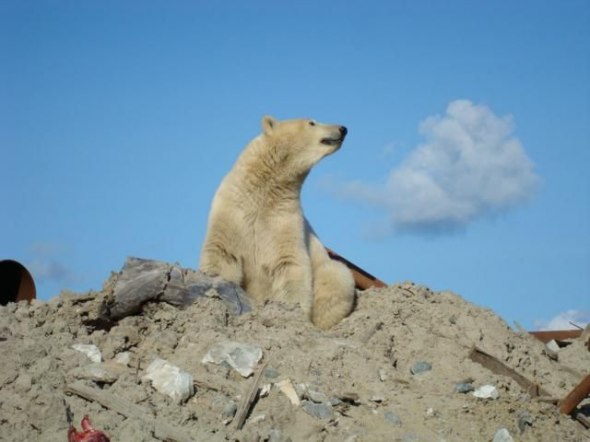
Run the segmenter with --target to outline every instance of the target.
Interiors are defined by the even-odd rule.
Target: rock
[[[392,411],[386,411],[384,415],[385,420],[391,424],[395,426],[401,426],[402,422],[400,418]]]
[[[410,372],[414,375],[415,375],[427,372],[431,370],[432,369],[432,365],[431,364],[427,362],[422,361],[416,363],[410,368]]]
[[[517,422],[518,428],[522,434],[525,430],[527,426],[532,426],[534,420],[530,413],[526,410],[523,410],[518,413]]]
[[[233,418],[235,415],[237,411],[237,405],[234,401],[230,401],[225,405],[223,409],[222,416],[225,418]]]
[[[462,382],[460,382],[455,384],[454,390],[455,392],[465,394],[474,391],[474,386],[470,383]]]
[[[119,353],[114,357],[114,362],[115,362],[122,365],[127,366],[129,365],[131,358],[131,353],[127,351]]]
[[[555,340],[550,340],[550,341],[546,343],[546,348],[554,352],[557,352],[561,349]]]
[[[301,403],[303,410],[310,415],[319,419],[329,419],[333,417],[333,411],[332,407],[328,404],[317,404],[311,401],[303,400]]]
[[[489,385],[485,385],[473,391],[473,396],[484,399],[497,399],[499,396],[498,392],[495,386]]]
[[[324,403],[329,402],[329,400],[328,396],[318,391],[314,390],[308,389],[305,395],[305,397],[313,402],[318,403]]]
[[[223,342],[213,346],[205,356],[201,363],[209,363],[220,364],[225,362],[237,371],[244,377],[249,377],[253,372],[254,367],[256,366],[262,357],[262,350],[258,345],[246,344],[235,342]]]
[[[93,363],[84,367],[79,367],[71,371],[70,375],[77,379],[88,380],[104,384],[112,384],[118,379],[118,375],[109,370],[102,364]]]
[[[181,371],[179,368],[162,359],[157,358],[146,368],[146,374],[143,378],[151,381],[154,388],[161,393],[169,396],[178,403],[182,403],[194,394],[193,378],[189,373]]]
[[[269,367],[268,367],[264,370],[263,374],[265,378],[270,379],[275,379],[279,376],[279,372],[275,368]]]
[[[372,396],[368,399],[372,402],[379,403],[381,403],[385,401],[385,397],[383,395],[379,394],[376,394]]]
[[[76,344],[72,345],[73,349],[83,353],[94,363],[100,363],[102,360],[102,356],[100,350],[95,345],[89,344]]]
[[[493,438],[492,442],[514,442],[514,440],[511,436],[509,432],[506,428],[500,428],[495,434]]]
[[[389,377],[386,370],[382,368],[380,368],[378,374],[379,374],[379,378],[381,382],[385,382]]]
[[[288,378],[284,380],[279,382],[275,384],[288,398],[292,404],[296,406],[300,406],[301,402],[297,393],[292,383]]]

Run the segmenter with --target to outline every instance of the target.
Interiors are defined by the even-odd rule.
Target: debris
[[[581,401],[590,395],[590,375],[587,375],[560,403],[559,408],[561,413],[566,414],[571,414],[576,408]]]
[[[72,348],[86,355],[92,362],[99,363],[102,361],[102,356],[100,351],[96,345],[90,344],[73,344]]]
[[[422,361],[416,363],[410,368],[410,372],[414,375],[415,375],[427,372],[431,370],[432,369],[432,365],[431,364],[427,362]]]
[[[223,342],[214,345],[204,357],[201,363],[209,363],[220,364],[224,362],[228,364],[244,377],[248,377],[253,373],[253,369],[258,363],[262,357],[262,349],[258,346],[250,344],[246,344],[235,342]]]
[[[469,353],[469,358],[473,361],[485,367],[496,374],[511,377],[516,382],[529,394],[533,397],[544,396],[550,396],[547,392],[538,385],[532,382],[503,363],[497,358],[474,346]]]
[[[511,436],[509,432],[506,428],[500,428],[495,434],[493,438],[492,442],[514,442],[514,440]]]
[[[557,353],[558,352],[560,348],[556,341],[553,339],[551,340],[545,344],[547,349]]]
[[[110,439],[101,431],[93,428],[89,418],[86,414],[81,421],[81,431],[77,431],[75,427],[70,423],[67,434],[68,438],[68,442],[110,442]]]
[[[155,437],[161,440],[168,440],[178,442],[188,442],[193,441],[191,437],[184,433],[182,429],[175,428],[141,407],[134,403],[121,398],[107,391],[89,387],[78,381],[65,387],[65,392],[75,394],[87,400],[96,402],[106,408],[109,408],[126,417],[139,420],[153,432]]]
[[[146,368],[146,374],[143,378],[151,381],[154,388],[161,393],[169,396],[178,403],[182,403],[194,394],[193,377],[188,373],[182,371],[176,366],[163,359],[157,358]]]
[[[499,396],[498,392],[495,386],[489,385],[485,385],[481,387],[480,387],[473,392],[473,396],[484,399],[497,399]]]
[[[292,383],[289,379],[286,379],[274,384],[279,388],[283,394],[285,394],[292,404],[296,406],[300,406],[301,402],[297,393]]]
[[[267,365],[266,361],[264,364],[260,366],[255,376],[251,387],[247,395],[244,396],[238,408],[236,415],[237,416],[236,423],[236,429],[240,430],[243,426],[247,417],[255,403],[258,397],[259,385],[262,374]]]
[[[84,379],[91,380],[98,383],[107,384],[113,384],[118,378],[117,374],[114,373],[106,368],[104,364],[93,363],[82,367],[79,367],[71,371],[70,375],[77,379]]]
[[[272,384],[269,383],[264,385],[260,388],[259,397],[263,398],[264,397],[268,396],[272,387]]]
[[[303,410],[310,415],[319,419],[329,419],[333,417],[333,410],[331,405],[327,404],[319,403],[315,403],[304,399],[301,403]]]

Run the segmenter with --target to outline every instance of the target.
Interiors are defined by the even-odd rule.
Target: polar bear
[[[339,149],[347,133],[346,127],[339,125],[327,125],[308,119],[299,119],[279,121],[268,115],[262,118],[262,133],[250,142],[221,183],[214,196],[209,216],[207,231],[201,254],[200,269],[208,275],[222,277],[241,286],[254,301],[270,299],[299,303],[312,322],[321,329],[327,329],[338,323],[352,311],[355,301],[355,284],[351,272],[345,265],[330,258],[326,250],[303,215],[300,198],[301,188],[311,168],[323,158]]]

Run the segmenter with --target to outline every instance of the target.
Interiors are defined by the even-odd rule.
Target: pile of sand
[[[579,341],[560,349],[558,362],[548,357],[544,344],[525,333],[516,333],[492,311],[477,307],[451,292],[437,292],[409,283],[360,293],[355,313],[327,333],[313,328],[298,307],[272,302],[236,317],[213,291],[183,310],[161,302],[148,302],[140,313],[109,324],[96,318],[112,290],[115,273],[101,292],[79,295],[64,293],[48,302],[10,304],[0,309],[0,441],[66,441],[67,427],[64,398],[75,416],[75,424],[87,413],[95,426],[109,435],[112,441],[162,441],[172,430],[180,440],[299,441],[492,441],[504,427],[515,441],[588,441],[589,431],[572,418],[558,414],[556,405],[539,400],[508,375],[498,375],[468,358],[473,345],[492,355],[556,398],[562,398],[589,372],[590,353]],[[262,349],[260,385],[264,392],[251,409],[241,430],[237,430],[234,414],[254,382],[255,375],[245,378],[227,364],[203,363],[203,358],[214,345],[223,342],[249,343]],[[150,381],[144,378],[146,368],[157,358],[163,358],[193,376],[196,391],[186,402],[180,402],[155,390]],[[94,344],[101,352],[102,363],[93,363],[87,355],[71,347],[76,344]],[[497,389],[498,398],[476,398],[465,385],[476,388],[489,384]],[[298,397],[290,399],[277,385],[292,385]],[[90,399],[83,399],[84,388],[95,393]]]

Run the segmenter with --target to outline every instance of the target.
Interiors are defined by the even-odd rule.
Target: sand
[[[77,427],[85,414],[114,441],[163,441],[168,428],[178,432],[178,440],[215,441],[487,441],[498,440],[504,428],[515,441],[589,441],[590,431],[569,416],[560,415],[555,405],[538,399],[509,376],[496,374],[468,358],[474,346],[490,354],[535,384],[549,397],[562,398],[590,372],[590,353],[580,339],[559,350],[557,362],[549,356],[544,344],[522,331],[515,331],[492,311],[474,305],[452,292],[435,292],[410,282],[359,292],[358,304],[351,316],[329,331],[316,330],[305,318],[298,306],[269,302],[241,315],[233,315],[227,305],[212,291],[184,309],[161,302],[150,302],[138,313],[108,324],[100,320],[99,312],[111,292],[118,275],[113,273],[101,291],[78,294],[64,292],[48,302],[9,304],[0,309],[0,441],[66,441],[67,428],[64,401],[71,407]],[[266,364],[259,381],[264,393],[255,403],[241,430],[236,429],[234,412],[253,385],[255,375],[244,377],[228,365],[202,362],[211,347],[224,342],[250,344],[263,350],[260,364]],[[195,393],[183,402],[157,391],[144,376],[147,366],[160,357],[193,376]],[[495,387],[498,398],[476,398],[472,392],[457,392],[456,383],[470,384],[475,389],[487,385]],[[70,393],[80,385],[115,401],[107,405]],[[77,344],[93,344],[102,352],[99,364],[71,346]],[[298,406],[277,386],[288,384],[297,392]],[[124,410],[116,409],[116,401],[121,399]],[[412,373],[421,367],[427,371]]]

